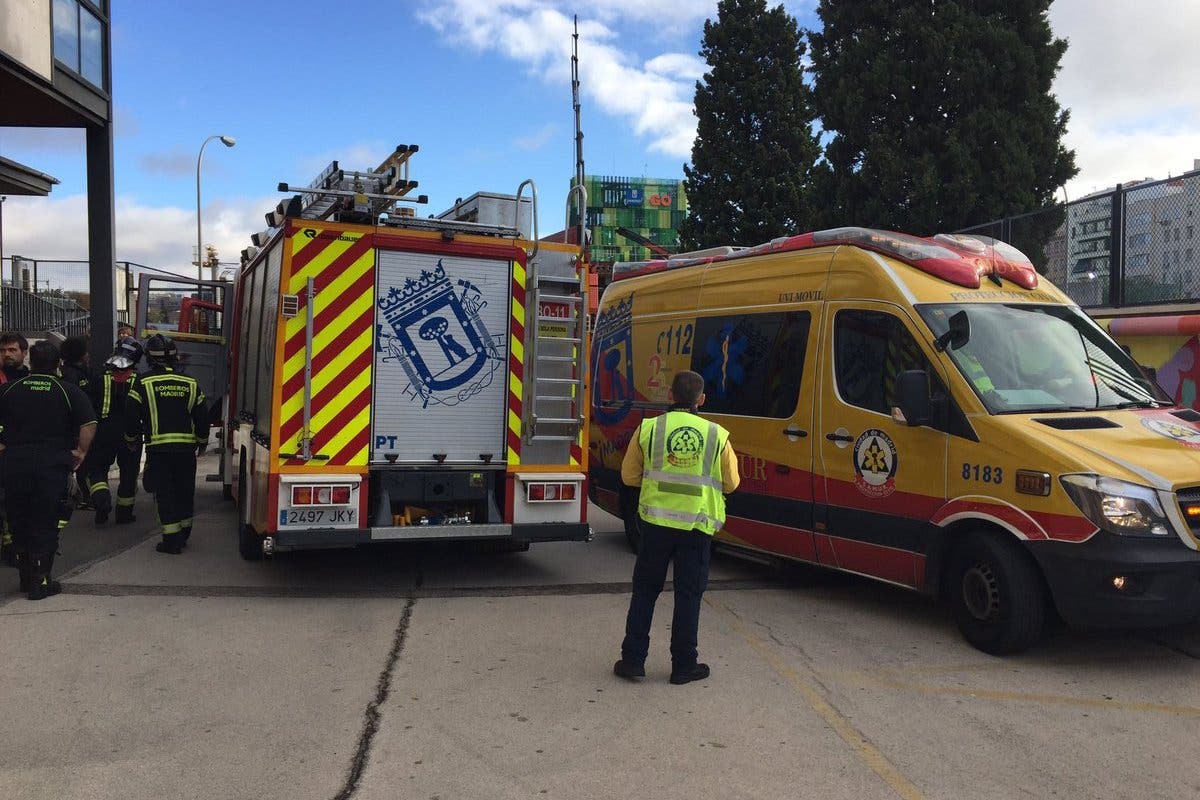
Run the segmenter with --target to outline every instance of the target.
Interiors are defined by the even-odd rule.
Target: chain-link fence
[[[1200,169],[1176,178],[1121,186],[1064,204],[967,228],[959,232],[981,234],[1008,241],[1024,251],[1045,276],[1084,308],[1133,306],[1168,303],[1190,303],[1200,301]]]
[[[30,334],[54,332],[67,336],[87,333],[90,325],[91,296],[88,261],[79,260],[34,259],[16,255],[4,257],[0,264],[0,273],[3,279],[0,294],[0,330],[10,330]],[[131,322],[136,312],[136,293],[141,274],[176,276],[172,273],[132,262],[120,261],[114,264],[114,281],[117,321]]]

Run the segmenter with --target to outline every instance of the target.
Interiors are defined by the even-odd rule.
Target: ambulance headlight
[[[1085,517],[1100,528],[1111,533],[1128,536],[1168,536],[1171,529],[1156,491],[1152,488],[1112,478],[1095,475],[1074,474],[1059,477],[1063,488]]]

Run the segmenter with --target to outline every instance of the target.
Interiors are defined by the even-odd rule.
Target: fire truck
[[[400,146],[375,170],[345,170],[335,161],[306,187],[278,186],[290,196],[267,215],[268,226],[244,252],[228,306],[229,353],[223,443],[225,482],[239,509],[239,551],[250,561],[279,551],[350,546],[382,541],[491,540],[498,549],[525,550],[531,542],[591,539],[586,513],[588,405],[586,401],[587,269],[577,245],[538,240],[536,185],[523,181],[514,196],[482,193],[437,217],[418,217],[408,168],[415,146]],[[222,299],[201,294],[197,309],[223,305]]]

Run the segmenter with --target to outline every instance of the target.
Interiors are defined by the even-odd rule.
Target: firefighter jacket
[[[88,368],[80,365],[72,364],[63,364],[60,368],[59,372],[60,376],[65,382],[72,383],[90,395],[92,389],[91,385],[94,379],[93,375]]]
[[[720,529],[725,521],[724,481],[722,471],[723,455],[730,435],[723,427],[686,411],[672,410],[656,418],[642,421],[637,438],[644,457],[638,515],[648,522],[665,527],[683,530],[697,529],[712,536]]]
[[[125,440],[131,445],[144,437],[148,451],[194,451],[196,446],[208,443],[209,419],[206,399],[195,378],[177,372],[169,367],[157,367],[139,377],[129,388],[126,403]]]
[[[57,376],[44,373],[32,373],[24,377],[7,383],[0,392],[0,442],[6,447],[3,458],[7,463],[34,464],[40,466],[58,466],[71,464],[71,451],[76,447],[80,429],[95,422],[93,410],[85,394],[76,386],[61,379]]]
[[[99,423],[99,434],[118,439],[126,432],[126,407],[129,390],[138,380],[138,374],[132,369],[118,369],[109,367],[91,383],[89,395]]]

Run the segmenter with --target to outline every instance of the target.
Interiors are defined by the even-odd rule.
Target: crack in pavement
[[[358,744],[343,786],[332,800],[347,800],[353,796],[357,790],[368,763],[372,743],[381,723],[381,708],[390,695],[392,676],[406,640],[416,598],[410,594],[406,602],[393,636],[393,642],[377,681],[375,695],[364,711],[364,721]]]
[[[416,593],[424,583],[423,567],[418,561],[413,584],[409,592],[399,621],[393,635],[392,645],[377,680],[375,696],[364,711],[364,721],[357,748],[351,762],[345,783],[332,800],[347,800],[355,794],[367,766],[374,737],[378,731],[382,717],[380,709],[390,696],[392,676],[405,644],[416,600]]]

